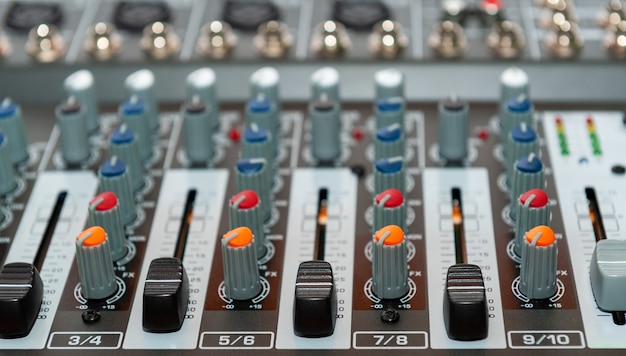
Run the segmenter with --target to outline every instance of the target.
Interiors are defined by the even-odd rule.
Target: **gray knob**
[[[374,76],[375,90],[376,99],[381,99],[395,97],[404,98],[404,90],[405,82],[403,73],[396,69],[384,69],[376,72]]]
[[[341,106],[339,88],[339,74],[337,70],[331,67],[324,67],[314,72],[311,77],[311,99],[316,100],[325,94],[327,98]]]
[[[136,96],[142,100],[145,106],[146,116],[147,117],[150,129],[156,131],[159,126],[159,118],[158,105],[155,93],[155,79],[154,75],[150,70],[142,69],[130,74],[125,81],[125,87],[129,96]]]
[[[94,78],[91,72],[87,70],[79,70],[66,77],[64,84],[64,88],[68,96],[74,96],[81,104],[85,108],[86,126],[89,133],[97,132],[99,128],[99,112],[97,98],[94,83]]]
[[[527,156],[532,153],[538,154],[539,150],[539,142],[535,130],[530,126],[525,123],[521,123],[511,131],[507,137],[505,145],[507,154],[505,158],[506,172],[506,180],[509,187],[511,186],[513,172],[515,167],[515,163],[520,157]]]
[[[255,97],[262,94],[272,102],[279,106],[280,100],[279,90],[280,76],[277,70],[271,67],[264,67],[254,72],[250,78],[250,97]]]
[[[234,229],[238,227],[249,227],[254,236],[256,246],[257,260],[266,254],[266,241],[261,212],[261,202],[256,192],[252,190],[244,190],[233,196],[230,201],[229,208],[229,214],[230,228]]]
[[[406,231],[406,225],[407,217],[405,200],[402,193],[399,190],[391,188],[383,191],[375,196],[373,204],[373,231],[375,232],[388,225],[397,225],[404,231]]]
[[[375,134],[374,144],[375,152],[375,159],[380,159],[388,157],[399,156],[404,157],[405,145],[404,134],[401,125],[397,123],[383,127],[377,130]]]
[[[402,297],[408,292],[407,244],[403,230],[399,227],[395,225],[389,225],[380,229],[373,235],[372,246],[372,290],[377,297],[384,299],[393,299]]]
[[[515,229],[515,240],[514,251],[520,257],[524,238],[527,232],[534,227],[541,225],[548,225],[550,220],[550,213],[549,200],[545,191],[541,189],[532,189],[522,194],[516,201],[517,211]]]
[[[246,300],[255,297],[261,290],[260,277],[257,263],[255,241],[252,231],[247,227],[239,227],[230,231],[223,236],[222,243],[222,256],[223,264],[225,293],[227,297],[237,300]]]
[[[555,235],[552,229],[544,225],[540,225],[527,232],[524,239],[522,247],[522,258],[520,266],[520,282],[519,287],[522,294],[531,299],[545,299],[554,295],[556,291],[557,255],[557,245]]]
[[[381,128],[396,124],[400,125],[402,131],[404,131],[405,100],[401,97],[390,97],[376,100],[374,107],[374,113],[376,125],[376,128]]]
[[[508,101],[503,110],[500,119],[502,137],[506,138],[514,128],[522,123],[524,123],[530,127],[533,127],[533,106],[526,96],[520,95]],[[506,144],[504,154],[507,155],[507,147]]]
[[[10,159],[8,141],[5,136],[4,133],[0,132],[0,195],[3,196],[15,189],[17,185],[12,163]],[[5,214],[1,214],[3,218]]]
[[[261,93],[248,101],[246,108],[246,121],[248,125],[255,124],[262,128],[268,130],[271,134],[275,148],[275,152],[277,152],[279,146],[280,122],[279,113],[275,103]]]
[[[76,239],[76,256],[78,269],[82,292],[83,296],[88,299],[101,299],[111,296],[117,289],[112,258],[106,233],[102,227],[94,226],[83,231]]]
[[[150,125],[146,108],[143,101],[137,96],[131,96],[128,100],[124,101],[119,107],[118,112],[121,122],[126,125],[135,133],[135,137],[137,141],[141,160],[144,161],[148,160],[153,154],[152,145],[153,147],[152,137],[150,131]]]
[[[333,161],[339,158],[341,154],[341,112],[338,104],[325,94],[322,94],[316,101],[309,106],[309,112],[312,128],[312,153],[313,157],[322,162],[328,162]]]
[[[199,96],[201,100],[207,107],[207,111],[210,111],[210,126],[213,131],[219,129],[219,105],[216,92],[216,76],[214,71],[209,68],[201,68],[190,73],[186,79],[186,98],[192,98],[195,96]]]
[[[532,152],[530,155],[521,157],[516,163],[512,178],[512,191],[511,196],[514,202],[522,194],[527,191],[536,188],[541,189],[545,189],[545,176],[543,164],[539,158]],[[517,204],[511,204],[511,218],[515,219],[517,211]]]
[[[119,157],[122,161],[126,163],[132,184],[133,191],[139,191],[144,185],[144,180],[143,167],[140,159],[138,142],[135,137],[135,133],[128,127],[128,125],[124,123],[112,133],[110,137],[110,154]]]
[[[406,192],[405,183],[406,185],[406,177],[403,159],[400,155],[395,157],[385,158],[379,160],[375,162],[374,183],[374,194],[378,194],[388,189],[397,189],[404,195]]]
[[[72,96],[55,108],[55,113],[57,124],[60,130],[60,141],[61,151],[64,161],[70,164],[77,165],[87,160],[90,155],[90,151],[85,116],[85,108],[73,97]]]
[[[469,130],[468,119],[469,105],[456,96],[452,95],[439,103],[438,107],[439,119],[438,138],[439,156],[446,162],[459,162],[464,160],[467,156],[468,134]]]
[[[626,308],[626,300],[624,297],[626,293],[626,241],[622,240],[609,240],[605,239],[597,242],[592,256],[590,268],[591,287],[597,304],[599,308],[605,311],[618,311],[623,312]]]
[[[499,117],[501,117],[506,106],[510,100],[523,95],[528,98],[529,96],[529,79],[527,74],[523,70],[518,67],[510,67],[502,72],[500,76],[500,92]]]
[[[88,220],[90,226],[101,226],[107,234],[107,238],[113,261],[117,261],[126,256],[127,252],[126,237],[121,219],[120,211],[117,196],[112,192],[103,192],[92,199],[89,204],[89,211]]]
[[[259,196],[261,200],[261,213],[263,221],[267,221],[271,215],[272,200],[271,199],[272,195],[269,171],[267,167],[268,163],[264,158],[246,158],[237,161],[235,170],[236,172],[236,190],[241,191],[249,189],[255,191]]]
[[[214,155],[214,146],[212,134],[211,119],[211,111],[206,106],[199,96],[194,96],[189,103],[185,104],[181,110],[181,115],[183,118],[183,131],[185,154],[192,164],[206,164]]]
[[[270,171],[269,176],[273,178],[275,170],[274,163],[276,155],[275,147],[271,133],[254,123],[252,123],[244,132],[242,136],[242,158],[251,158],[260,157],[265,159],[268,163],[268,168]]]
[[[8,142],[11,161],[15,164],[22,162],[28,159],[29,155],[23,120],[20,107],[14,103],[11,99],[5,98],[0,104],[0,131],[5,134]]]
[[[101,165],[98,174],[100,185],[100,190],[113,192],[118,197],[121,212],[122,220],[125,225],[127,225],[135,220],[136,216],[136,208],[130,180],[125,163],[115,155]]]

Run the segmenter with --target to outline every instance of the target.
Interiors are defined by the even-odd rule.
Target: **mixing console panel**
[[[0,68],[0,354],[35,355],[91,352],[146,355],[151,352],[179,354],[377,354],[382,353],[451,355],[549,352],[559,354],[622,355],[626,349],[626,196],[626,160],[621,150],[626,135],[624,54],[626,47],[626,9],[622,1],[561,0],[527,1],[329,1],[78,1],[1,1]]]

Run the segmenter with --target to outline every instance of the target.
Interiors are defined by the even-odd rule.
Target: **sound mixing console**
[[[624,354],[626,347],[626,161],[624,154],[626,73],[626,5],[621,1],[563,0],[521,1],[505,0],[271,1],[167,1],[0,1],[0,97],[0,354],[70,354],[88,351],[100,354],[335,354],[422,353],[448,355],[548,352],[556,354]]]

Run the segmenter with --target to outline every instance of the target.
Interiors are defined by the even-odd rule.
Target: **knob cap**
[[[315,158],[322,162],[328,162],[333,161],[340,157],[341,151],[341,128],[340,109],[338,104],[329,97],[324,94],[308,107],[312,126],[312,153]]]
[[[338,106],[341,106],[339,88],[339,74],[337,70],[331,67],[324,67],[314,72],[311,77],[311,99],[316,100],[324,94],[331,102],[336,102]]]
[[[17,183],[14,172],[12,163],[10,158],[9,147],[8,141],[4,133],[0,132],[0,196],[5,195],[12,191],[17,187]]]
[[[514,251],[520,257],[524,238],[527,232],[533,228],[540,225],[548,225],[550,220],[550,215],[549,200],[545,191],[541,189],[531,189],[520,196],[517,200],[517,210],[515,230],[515,240]]]
[[[257,258],[258,259],[264,256],[266,252],[266,241],[261,212],[261,202],[255,191],[251,190],[244,190],[232,197],[229,206],[229,214],[230,228],[234,229],[238,227],[248,227],[252,232],[255,239]]]
[[[63,159],[69,164],[79,164],[87,160],[90,155],[90,149],[88,139],[88,135],[85,116],[85,109],[74,97],[70,97],[55,109],[56,120],[60,130],[60,143]]]
[[[211,130],[215,131],[219,129],[219,104],[216,92],[216,81],[217,81],[215,72],[209,68],[201,68],[190,73],[186,79],[186,97],[191,98],[199,96],[210,114],[209,117],[209,125]]]
[[[158,258],[151,261],[146,278],[143,295],[143,303],[142,324],[144,331],[157,333],[174,332],[180,329],[183,323],[188,306],[189,290],[189,283],[187,274],[181,260],[177,258],[166,257],[164,258]]]
[[[404,231],[406,231],[406,205],[404,197],[400,191],[392,188],[383,191],[375,196],[373,204],[374,217],[373,222],[373,231],[375,232],[388,225],[397,225]]]
[[[399,156],[404,157],[405,145],[404,134],[401,125],[397,123],[395,123],[388,126],[383,127],[377,130],[375,134],[374,149],[375,147],[375,159],[380,159],[390,157]]]
[[[280,76],[277,70],[271,67],[263,67],[252,74],[250,78],[250,97],[256,97],[261,94],[279,107],[280,99],[279,90]]]
[[[32,264],[17,262],[4,265],[0,273],[0,338],[16,338],[28,335],[34,324],[37,319],[43,298],[43,283],[38,271]]]
[[[134,197],[131,186],[130,178],[128,175],[125,163],[115,155],[101,165],[98,174],[101,191],[108,191],[113,192],[118,199],[123,223],[127,225],[135,220],[136,216],[136,209]]]
[[[237,191],[252,190],[256,192],[260,198],[261,209],[261,213],[263,221],[267,221],[271,215],[272,199],[270,178],[267,161],[262,158],[248,158],[244,159],[238,160],[236,164],[236,187]]]
[[[85,109],[86,126],[89,133],[97,132],[99,128],[99,114],[97,98],[94,83],[94,78],[91,72],[87,70],[79,70],[69,75],[64,82],[64,88],[68,96],[74,96],[81,104]]]
[[[388,225],[377,231],[373,236],[372,282],[372,287],[374,294],[380,298],[387,299],[392,299],[399,298],[406,294],[408,290],[407,246],[404,233],[400,227],[395,225]]]
[[[523,123],[531,127],[533,126],[533,112],[534,114],[533,106],[526,96],[520,94],[520,96],[510,99],[507,103],[502,113],[500,120],[502,137],[507,138],[510,132],[517,126]],[[507,155],[507,146],[505,145],[505,150],[504,154]]]
[[[76,241],[76,251],[77,263],[82,292],[85,298],[90,299],[101,299],[111,296],[117,289],[112,258],[106,233],[102,227],[96,226],[87,229],[77,236]]]
[[[138,145],[140,157],[142,161],[148,160],[152,155],[152,145],[153,147],[152,137],[150,133],[150,125],[147,114],[146,108],[143,101],[137,96],[131,96],[129,99],[121,104],[118,111],[119,116],[122,123],[127,125],[135,134]]]
[[[468,264],[458,264],[449,267],[447,272],[443,304],[444,322],[449,339],[465,341],[481,340],[488,336],[488,310],[486,294],[482,273],[479,266]]]
[[[278,152],[280,131],[280,122],[279,113],[276,107],[276,104],[262,94],[259,94],[248,102],[246,109],[246,121],[248,125],[255,124],[269,131],[273,139],[272,141],[274,145],[274,152]]]
[[[596,302],[599,308],[605,311],[622,311],[626,310],[626,301],[624,297],[626,293],[626,242],[622,240],[604,240],[597,241],[592,257],[590,268],[591,285]]]
[[[457,97],[453,95],[448,98],[440,102],[438,106],[439,118],[438,140],[439,154],[442,159],[446,162],[459,162],[463,160],[467,157],[468,133],[469,129],[468,124],[468,119],[469,105]]]
[[[184,146],[186,155],[192,164],[206,164],[214,155],[214,146],[212,134],[211,119],[211,114],[210,109],[206,107],[199,96],[194,96],[189,103],[185,104],[181,111],[181,115],[183,118],[183,124]]]
[[[88,220],[90,226],[101,226],[107,234],[107,238],[113,261],[117,261],[127,255],[126,237],[121,218],[118,200],[114,193],[110,192],[105,192],[98,195],[91,200],[89,204],[89,211]]]
[[[501,118],[504,110],[508,102],[512,99],[522,95],[528,98],[529,96],[529,78],[525,71],[524,71],[518,67],[510,67],[502,72],[500,76],[500,98],[499,117]]]
[[[146,115],[150,129],[155,131],[159,128],[158,105],[155,93],[155,79],[154,75],[150,70],[142,69],[130,74],[125,81],[125,87],[129,96],[136,96],[141,99],[145,106]]]
[[[0,104],[0,131],[6,135],[9,146],[10,157],[12,162],[15,164],[22,162],[28,159],[28,149],[24,126],[20,107],[14,103],[11,99],[5,98]]]
[[[124,123],[112,133],[110,137],[110,154],[117,156],[124,162],[127,164],[128,172],[131,180],[133,191],[139,191],[144,185],[144,174],[139,153],[139,148],[134,131]]]
[[[399,190],[402,194],[406,193],[405,185],[406,183],[406,177],[403,159],[400,155],[395,157],[385,158],[379,160],[375,162],[374,183],[374,194],[379,194],[385,190],[393,188]]]
[[[374,76],[375,90],[376,99],[381,99],[395,97],[403,98],[404,96],[405,83],[404,74],[400,71],[396,69],[384,69],[376,72]]]
[[[401,131],[404,131],[405,100],[401,97],[392,97],[388,98],[377,99],[374,106],[374,113],[376,124],[376,128],[381,128],[396,124],[400,125]]]
[[[556,291],[557,255],[557,247],[555,235],[552,229],[547,226],[540,225],[527,232],[524,239],[522,247],[522,260],[520,266],[520,282],[519,287],[522,294],[531,299],[545,299],[554,295]]]
[[[252,123],[244,132],[242,139],[242,158],[249,158],[260,157],[265,159],[269,163],[268,168],[270,168],[270,176],[274,176],[274,161],[277,153],[275,144],[273,143],[274,139],[269,131],[261,127],[255,123]]]
[[[224,274],[225,293],[227,297],[237,300],[245,300],[250,299],[258,295],[261,290],[260,278],[256,256],[256,248],[254,238],[251,230],[246,227],[240,227],[230,231],[223,236],[222,243],[222,255]]]
[[[545,183],[544,168],[540,159],[532,152],[530,155],[521,157],[515,164],[515,169],[512,178],[512,198],[516,199],[523,193],[534,188],[545,189]],[[515,219],[517,211],[517,204],[511,204],[511,218]]]
[[[506,155],[505,159],[506,171],[506,180],[509,187],[511,186],[512,181],[512,177],[514,170],[516,161],[520,158],[533,153],[537,154],[539,151],[539,144],[538,137],[534,129],[526,123],[521,123],[512,130],[507,137],[506,146]]]
[[[337,298],[333,275],[332,266],[327,261],[306,261],[299,265],[295,287],[295,293],[293,313],[293,318],[294,332],[297,336],[315,338],[328,336],[333,334],[337,316]]]

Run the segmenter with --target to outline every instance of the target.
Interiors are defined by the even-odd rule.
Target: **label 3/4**
[[[98,332],[94,333],[88,332],[54,332],[51,336],[48,345],[48,349],[116,349],[120,347],[123,333],[121,332]]]

